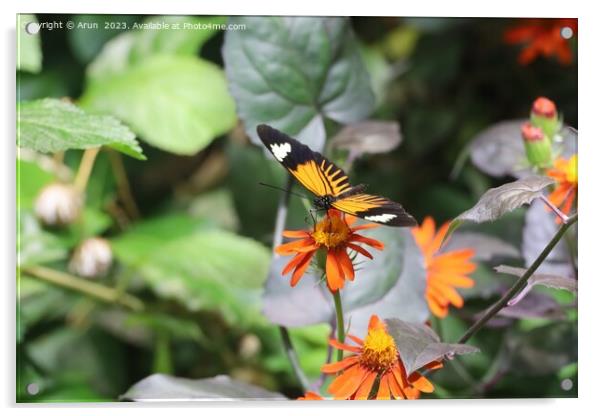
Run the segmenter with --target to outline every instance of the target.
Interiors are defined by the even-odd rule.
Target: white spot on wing
[[[385,223],[387,223],[397,217],[397,215],[393,214],[380,214],[382,215],[367,216],[363,218],[367,220],[370,221]]]
[[[286,143],[276,144],[275,143],[270,145],[271,150],[273,154],[279,162],[282,162],[286,156],[290,153],[292,149],[290,143]]]

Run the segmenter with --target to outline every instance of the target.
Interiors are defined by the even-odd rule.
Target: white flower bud
[[[54,183],[44,187],[38,196],[35,202],[35,213],[38,219],[46,226],[65,226],[73,223],[80,215],[83,203],[83,198],[81,193],[76,190],[73,186],[59,183]]]
[[[241,340],[239,346],[239,355],[245,359],[249,359],[257,355],[261,350],[261,341],[256,335],[252,334],[245,334]]]
[[[69,263],[69,269],[72,273],[85,278],[96,278],[106,275],[112,264],[113,257],[112,250],[108,241],[102,238],[95,237],[84,240],[76,249]]]

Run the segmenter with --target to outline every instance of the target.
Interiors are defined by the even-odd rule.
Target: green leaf
[[[138,159],[145,159],[133,133],[116,119],[110,116],[101,116],[88,114],[71,103],[56,99],[42,99],[34,101],[19,103],[17,125],[18,138],[17,142],[18,146],[29,148],[45,153],[52,153],[72,149],[85,149],[105,145]]]
[[[217,25],[224,24],[227,18],[220,16],[171,16],[154,16],[146,18],[142,23],[133,23],[127,22],[122,15],[112,20],[117,24],[124,22],[128,27],[141,26],[139,30],[132,30],[118,36],[107,43],[88,69],[87,75],[95,79],[101,78],[122,72],[147,58],[156,55],[182,55],[195,56],[203,44],[217,32]],[[82,41],[80,36],[76,36],[77,31],[71,31],[73,44],[78,45]],[[144,29],[153,25],[162,25],[168,25],[169,29]],[[201,27],[198,29],[192,29],[188,27]],[[87,34],[92,31],[81,30]],[[103,21],[108,16],[102,16]]]
[[[324,117],[345,124],[363,119],[373,111],[375,99],[371,89],[369,77],[361,57],[348,20],[343,18],[254,16],[252,17],[231,17],[228,23],[246,26],[244,31],[227,31],[225,38],[223,54],[230,90],[236,101],[238,114],[245,124],[246,131],[256,145],[260,143],[255,129],[258,124],[265,123],[296,137],[314,149],[319,150],[323,147],[325,136]]]
[[[362,262],[356,269],[356,276],[353,282],[347,282],[341,293],[346,323],[350,325],[350,332],[360,337],[366,333],[370,315],[375,314],[382,318],[399,317],[414,322],[424,322],[429,314],[424,295],[426,280],[426,274],[421,253],[409,231],[390,227],[381,227],[361,234],[382,241],[386,248],[381,252],[369,249],[375,259],[356,258],[356,262]],[[263,313],[275,324],[293,327],[333,321],[334,315],[332,296],[324,284],[318,284],[317,271],[310,269],[294,288],[290,288],[290,275],[282,276],[281,271],[292,258],[280,257],[274,261],[265,287]]]
[[[212,140],[233,128],[236,122],[234,103],[228,93],[225,78],[221,69],[215,64],[192,57],[163,55],[151,57],[110,76],[89,79],[89,83],[81,100],[82,107],[96,112],[112,114],[130,125],[144,141],[163,150],[184,155],[192,155],[206,147]]]
[[[394,339],[402,361],[407,373],[410,374],[418,370],[428,364],[434,361],[439,361],[452,355],[457,355],[479,352],[479,348],[464,344],[449,344],[440,342],[438,335],[429,327],[423,324],[411,323],[405,322],[399,319],[394,318],[392,319],[386,319],[387,329],[390,334]]]
[[[136,401],[179,400],[183,401],[202,400],[262,400],[286,400],[284,396],[279,393],[273,392],[239,381],[234,380],[224,374],[215,377],[195,380],[175,377],[162,374],[153,374],[138,382],[119,398],[123,400]]]
[[[42,54],[40,38],[40,32],[33,33],[31,34],[26,31],[26,26],[31,30],[38,22],[35,16],[30,14],[19,14],[17,17],[17,69],[34,73],[39,73],[42,68]]]
[[[191,226],[184,230],[180,229],[175,236],[165,229],[166,222],[171,220],[161,218],[133,228],[111,242],[117,258],[135,271],[150,287],[160,297],[179,301],[190,310],[220,310],[229,321],[239,320],[239,324],[247,323],[257,318],[257,314],[260,288],[266,276],[269,262],[269,252],[265,247],[254,241],[222,230],[195,227]],[[163,229],[164,233],[158,233],[157,229]]]
[[[63,241],[58,237],[51,233],[44,231],[40,226],[37,220],[28,212],[22,211],[19,217],[19,230],[17,238],[17,262],[18,266],[32,265],[46,263],[67,258],[68,253]]]
[[[465,221],[480,223],[494,221],[506,214],[526,204],[530,204],[536,198],[542,195],[542,191],[548,186],[553,184],[554,180],[548,177],[538,176],[528,176],[513,182],[502,185],[498,187],[489,189],[472,208],[464,212],[458,216],[452,221],[444,239],[444,243],[458,227]]]

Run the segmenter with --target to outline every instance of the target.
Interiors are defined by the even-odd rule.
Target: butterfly
[[[317,152],[312,151],[309,147],[281,132],[265,124],[257,126],[257,132],[262,142],[272,154],[296,179],[300,184],[315,195],[313,203],[316,208],[325,210],[333,208],[348,214],[362,218],[368,221],[399,227],[417,225],[415,219],[403,209],[401,205],[384,197],[364,193],[366,185],[353,186],[349,183],[348,178],[344,171]]]

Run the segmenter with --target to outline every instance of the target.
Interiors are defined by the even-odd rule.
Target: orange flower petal
[[[294,254],[298,252],[305,252],[317,248],[313,239],[309,238],[298,240],[283,244],[275,248],[275,253],[282,255],[287,255]]]
[[[464,302],[462,298],[456,290],[452,287],[440,282],[436,281],[429,281],[428,286],[446,298],[455,306],[459,308],[463,306]]]
[[[370,229],[380,227],[380,224],[374,223],[368,223],[364,224],[357,226],[351,228],[351,231],[355,233],[357,231],[368,229]]]
[[[456,287],[467,288],[473,287],[475,284],[474,280],[466,276],[459,274],[448,273],[442,272],[437,272],[435,273],[429,273],[429,279],[437,280],[446,284],[456,286]]]
[[[367,376],[369,372],[365,370],[362,366],[356,365],[345,371],[332,382],[327,391],[332,394],[335,398],[344,400],[348,398],[356,392],[364,380]]]
[[[440,318],[442,318],[446,317],[448,313],[448,309],[447,305],[442,305],[439,303],[431,296],[427,293],[427,303],[431,312],[436,316]]]
[[[377,315],[373,314],[370,319],[368,328],[369,330],[380,329],[386,330],[385,324],[381,321]]]
[[[329,344],[335,348],[346,351],[358,353],[361,352],[362,349],[358,347],[340,343],[340,342],[334,339],[329,339]]]
[[[366,244],[379,250],[383,250],[384,248],[384,244],[380,241],[357,234],[353,234],[350,239],[349,241],[351,241],[360,242]]]
[[[434,391],[434,386],[423,376],[420,373],[416,372],[409,376],[409,381],[413,387],[425,393],[430,393]]]
[[[293,273],[290,284],[293,288],[298,282],[304,274],[306,270],[311,263],[314,252],[310,252],[305,254],[305,256],[301,262],[298,265]]]
[[[353,281],[355,276],[353,264],[349,256],[344,248],[336,250],[336,255],[337,261],[341,268],[344,276],[347,279]]]
[[[378,400],[390,400],[391,396],[390,388],[389,387],[388,382],[388,378],[384,377],[382,377],[379,383],[379,386],[376,398]]]
[[[357,355],[353,355],[345,358],[343,360],[333,363],[324,364],[321,368],[321,372],[328,374],[337,373],[355,364],[357,364],[359,359]]]
[[[405,396],[403,394],[401,386],[398,383],[393,373],[394,372],[390,372],[382,376],[387,378],[387,382],[391,392],[394,398],[399,399],[405,399]]]
[[[328,250],[326,262],[326,270],[327,284],[329,288],[333,292],[340,289],[344,287],[344,279],[341,268],[337,260],[336,254],[334,250]]]
[[[367,400],[371,392],[374,382],[377,376],[376,372],[369,372],[365,379],[359,387],[355,395],[354,400]]]
[[[286,230],[281,234],[285,237],[290,238],[308,238],[309,235],[307,231],[301,230]]]
[[[360,246],[356,245],[352,243],[347,243],[347,247],[371,259],[373,259],[373,257],[367,250]]]
[[[354,341],[356,343],[361,346],[363,345],[363,340],[358,337],[355,336],[351,334],[347,334],[347,337]]]
[[[286,275],[300,264],[308,254],[309,253],[297,253],[293,258],[283,269],[281,273],[282,275]]]

